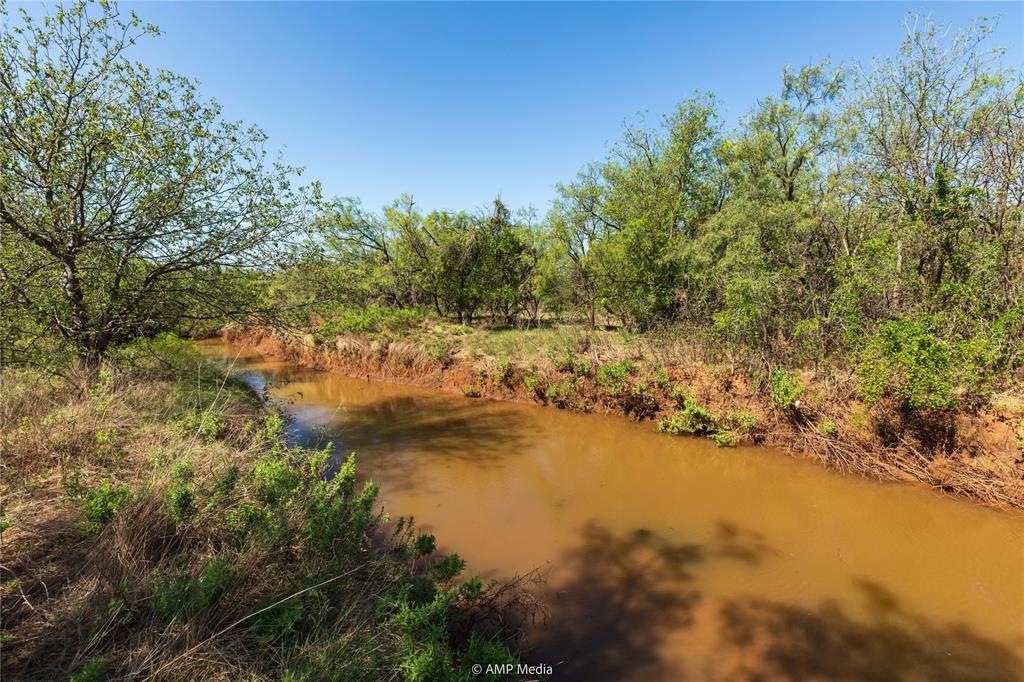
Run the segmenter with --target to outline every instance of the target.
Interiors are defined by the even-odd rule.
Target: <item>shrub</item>
[[[266,610],[260,613],[254,618],[250,627],[261,643],[268,645],[291,636],[298,632],[302,628],[302,624],[306,617],[306,604],[310,594],[308,592],[298,597],[291,599]]]
[[[187,524],[195,515],[197,511],[197,507],[194,492],[185,484],[181,484],[171,487],[168,491],[168,501],[169,513],[173,520],[180,525]]]
[[[610,395],[615,396],[623,391],[631,374],[635,372],[636,368],[634,364],[628,360],[624,360],[614,363],[607,363],[601,366],[597,372],[597,384]]]
[[[202,610],[212,607],[229,588],[236,577],[227,567],[224,558],[218,557],[207,563],[198,577],[194,580],[185,575],[178,574],[164,575],[154,575],[151,580],[152,588],[151,606],[163,622],[170,622],[176,619],[187,620]]]
[[[659,409],[658,401],[646,382],[640,382],[631,387],[628,391],[621,392],[618,397],[618,402],[624,413],[640,420],[653,416]]]
[[[411,308],[396,308],[376,306],[366,307],[342,312],[335,318],[324,323],[313,335],[318,344],[326,342],[341,334],[361,334],[370,335],[388,332],[398,332],[410,329],[419,325],[423,322],[424,317],[421,311]]]
[[[127,485],[115,486],[109,479],[103,479],[96,489],[86,492],[81,501],[81,513],[85,520],[83,530],[89,534],[98,533],[102,526],[114,518],[120,509],[128,503],[131,494],[130,489]]]
[[[581,356],[575,351],[570,343],[566,342],[560,354],[557,350],[550,350],[549,355],[553,364],[559,371],[573,374],[577,376],[591,376],[593,369],[591,362],[586,358]]]
[[[790,409],[794,408],[799,397],[804,394],[805,389],[799,385],[794,375],[783,369],[775,369],[769,376],[769,383],[773,402],[778,406],[784,409]]]
[[[459,555],[453,553],[439,558],[431,567],[430,571],[434,580],[440,583],[446,583],[452,581],[462,572],[465,567],[466,563]]]
[[[565,379],[548,385],[544,394],[545,400],[561,408],[568,407],[572,405],[578,394],[578,387],[574,379]]]
[[[687,396],[682,407],[669,416],[664,418],[659,422],[658,430],[665,433],[678,434],[712,435],[718,432],[717,420],[710,411],[698,405],[692,397]]]
[[[991,394],[993,381],[1003,344],[998,329],[989,334],[983,330],[966,339],[950,340],[941,337],[936,330],[949,324],[929,316],[889,321],[884,324],[870,340],[861,355],[857,370],[861,394],[870,405],[885,397],[895,398],[903,406],[912,410],[926,409],[975,408],[985,403]]]
[[[301,483],[301,474],[292,463],[288,462],[283,454],[275,452],[258,460],[252,468],[250,475],[254,486],[254,491],[257,499],[268,504],[275,504],[295,493]]]
[[[192,484],[194,474],[191,461],[187,457],[180,460],[175,464],[170,483],[166,493],[167,500],[170,516],[180,525],[188,524],[198,511]]]
[[[541,376],[533,373],[527,372],[523,379],[523,384],[528,393],[532,394],[537,399],[546,399],[542,388],[543,384],[543,380]]]
[[[221,435],[226,427],[223,421],[216,416],[206,411],[197,413],[193,413],[180,420],[179,424],[184,434],[190,437],[197,434],[205,441],[212,441]]]
[[[302,536],[306,545],[321,552],[345,551],[361,547],[366,536],[375,525],[379,517],[372,511],[378,492],[377,486],[371,481],[366,482],[359,494],[354,494],[355,482],[355,456],[353,453],[346,461],[332,479],[316,481],[309,489],[306,496],[305,517],[302,527]]]
[[[734,447],[739,444],[740,438],[736,432],[730,429],[726,429],[722,430],[718,430],[708,436],[713,440],[718,447]]]
[[[740,409],[731,412],[725,417],[729,424],[734,428],[745,434],[751,434],[757,425],[757,417],[747,409]]]

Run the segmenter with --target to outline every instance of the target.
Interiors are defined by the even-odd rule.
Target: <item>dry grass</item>
[[[66,372],[64,377],[11,369],[0,372],[0,489],[5,527],[0,535],[0,610],[3,619],[2,676],[14,680],[66,679],[87,664],[103,666],[108,679],[280,679],[287,669],[294,679],[401,679],[405,657],[419,651],[421,635],[395,627],[380,600],[396,599],[415,574],[403,557],[412,535],[371,537],[378,511],[361,508],[355,489],[334,488],[308,462],[310,454],[281,448],[279,427],[267,420],[268,411],[246,390],[197,360],[186,372],[157,366]],[[91,528],[86,508],[105,482],[131,490],[124,504]],[[317,534],[331,523],[307,523],[308,510],[324,504],[349,521],[325,547]],[[265,489],[284,480],[284,497],[270,502]],[[187,488],[191,503],[175,507],[175,492]],[[487,602],[459,606],[470,612]],[[415,564],[425,571],[434,560]]]

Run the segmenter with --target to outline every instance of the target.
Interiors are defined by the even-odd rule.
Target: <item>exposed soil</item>
[[[222,331],[222,340],[253,347],[262,354],[318,369],[366,379],[414,385],[476,397],[541,404],[578,411],[625,415],[638,420],[656,420],[672,414],[678,408],[680,388],[716,417],[738,442],[750,442],[777,447],[795,456],[811,458],[833,469],[883,480],[917,482],[943,492],[964,496],[991,506],[1024,508],[1024,402],[1014,396],[1001,396],[993,408],[971,415],[936,410],[906,413],[885,401],[870,407],[856,398],[854,383],[847,377],[806,373],[799,378],[806,391],[791,409],[778,408],[742,371],[700,365],[653,368],[639,361],[624,390],[610,392],[598,383],[593,372],[578,372],[548,361],[501,363],[490,357],[470,357],[459,352],[440,352],[412,342],[338,337],[332,345],[318,345],[310,335],[290,335],[266,328],[229,327]],[[596,356],[595,364],[619,359]]]

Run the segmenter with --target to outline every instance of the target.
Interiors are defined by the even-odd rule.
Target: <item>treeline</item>
[[[982,22],[956,33],[928,21],[915,22],[897,55],[862,66],[814,65],[784,72],[780,91],[758,101],[737,127],[725,128],[712,94],[697,94],[652,126],[630,126],[604,159],[591,163],[562,185],[547,212],[512,211],[499,200],[483,211],[423,211],[405,196],[377,213],[352,200],[324,200],[317,185],[294,187],[298,172],[267,155],[261,130],[224,119],[217,103],[202,98],[194,82],[173,73],[148,69],[129,59],[134,43],[159,31],[133,15],[124,19],[113,4],[79,4],[58,8],[45,23],[4,18],[0,57],[0,362],[10,365],[75,355],[94,362],[122,343],[168,330],[192,334],[232,321],[263,320],[313,326],[351,310],[426,311],[460,322],[531,326],[555,319],[669,332],[759,368],[855,361],[865,392],[920,406],[975,405],[1021,364],[1024,341],[1024,227],[1024,83],[987,44],[992,31]]]
[[[463,323],[486,318],[526,326],[551,317],[608,320],[634,330],[666,329],[711,342],[756,362],[809,365],[830,358],[861,357],[861,383],[878,393],[902,393],[915,406],[951,406],[966,385],[983,393],[994,377],[1020,365],[1024,336],[1022,289],[1024,285],[1024,86],[1018,73],[1001,66],[1001,52],[985,46],[991,30],[981,22],[955,34],[924,20],[910,31],[898,54],[865,67],[832,67],[828,62],[784,72],[780,91],[759,101],[735,130],[724,130],[712,94],[695,95],[653,127],[629,127],[605,159],[587,165],[574,179],[558,186],[558,197],[543,220],[528,212],[513,213],[499,200],[482,212],[420,212],[407,196],[375,214],[352,200],[320,202],[314,237],[300,263],[277,279],[278,299],[326,314],[339,306],[425,306]]]

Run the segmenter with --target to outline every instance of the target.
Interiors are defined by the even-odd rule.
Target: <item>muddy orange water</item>
[[[323,373],[267,359],[231,346],[208,344],[205,351],[231,361],[254,385],[270,384],[269,392],[294,415],[293,438],[309,441],[330,437],[344,453],[356,451],[360,472],[380,483],[382,504],[394,516],[409,515],[436,534],[443,550],[459,552],[475,573],[499,579],[540,567],[547,581],[537,589],[548,615],[531,629],[526,659],[554,666],[554,679],[605,680],[894,680],[919,682],[1024,680],[1024,514],[995,511],[909,485],[880,483],[832,474],[815,465],[763,448],[718,449],[710,441],[656,434],[651,424],[525,405],[480,400]]]

